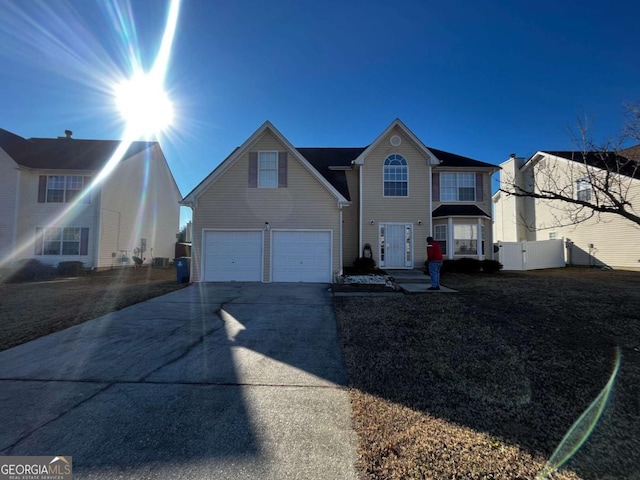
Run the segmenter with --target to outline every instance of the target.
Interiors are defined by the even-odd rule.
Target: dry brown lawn
[[[350,382],[355,428],[359,436],[359,466],[362,478],[389,479],[413,478],[534,479],[573,423],[597,396],[612,374],[616,345],[622,349],[622,363],[611,395],[596,427],[581,449],[551,479],[640,479],[640,273],[571,268],[518,273],[503,272],[492,275],[444,275],[443,284],[460,291],[456,294],[435,294],[397,297],[336,297],[335,305]]]
[[[8,284],[0,283],[0,351],[68,327],[72,326],[125,307],[178,289],[184,286],[176,283],[176,272],[174,268],[157,269],[146,266],[138,269],[130,268],[109,270],[87,274],[75,278],[57,279],[52,281]]]

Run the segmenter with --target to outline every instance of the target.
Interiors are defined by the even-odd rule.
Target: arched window
[[[387,157],[384,163],[383,172],[383,195],[391,197],[404,197],[408,196],[408,170],[407,161],[400,155],[394,154]]]

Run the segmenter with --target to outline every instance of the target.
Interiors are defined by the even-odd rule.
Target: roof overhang
[[[492,217],[476,205],[441,205],[433,211],[432,217],[435,218],[460,217],[471,217],[475,218],[480,217],[490,218]]]

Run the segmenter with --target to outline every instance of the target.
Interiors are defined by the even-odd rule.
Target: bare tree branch
[[[538,201],[553,202],[554,208],[562,210],[565,218],[561,221],[556,217],[559,226],[578,224],[594,218],[602,222],[601,215],[606,214],[618,215],[640,226],[640,196],[636,193],[636,198],[632,198],[631,194],[633,185],[640,186],[640,145],[624,148],[631,142],[640,142],[640,101],[626,106],[626,123],[619,139],[596,146],[589,136],[589,125],[588,118],[578,119],[577,132],[572,132],[574,137],[580,141],[582,149],[576,152],[550,152],[543,158],[532,158],[527,169],[527,178],[503,180],[499,190],[507,196],[532,198]]]

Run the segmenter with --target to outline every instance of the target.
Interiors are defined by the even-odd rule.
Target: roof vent
[[[516,154],[515,153],[511,153],[510,156],[511,159],[515,159],[516,158]]]
[[[70,130],[65,130],[65,132],[64,132],[67,139],[71,139],[73,134],[74,133]]]

